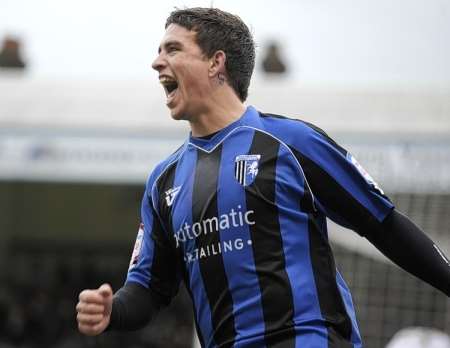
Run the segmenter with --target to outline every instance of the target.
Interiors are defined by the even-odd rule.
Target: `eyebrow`
[[[182,43],[176,40],[170,40],[166,42],[161,45],[166,49],[170,46],[174,46],[178,48],[182,47]],[[160,54],[162,49],[160,45],[158,48],[158,54]]]

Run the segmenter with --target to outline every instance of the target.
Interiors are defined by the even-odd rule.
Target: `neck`
[[[212,94],[205,105],[204,112],[189,120],[189,121],[193,137],[199,137],[208,135],[218,131],[224,128],[235,121],[240,118],[245,111],[246,107],[240,100],[233,91],[221,91],[220,93]]]

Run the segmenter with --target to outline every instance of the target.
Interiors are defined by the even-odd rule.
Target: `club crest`
[[[258,173],[259,161],[262,155],[240,155],[235,158],[235,178],[241,185],[246,186],[251,185],[255,179]]]

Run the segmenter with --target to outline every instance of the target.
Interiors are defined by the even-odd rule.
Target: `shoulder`
[[[276,137],[288,145],[304,147],[313,142],[322,140],[331,143],[335,146],[339,146],[335,142],[323,129],[314,124],[301,119],[277,114],[260,112],[260,115],[264,130]]]
[[[164,173],[170,168],[175,165],[183,153],[185,148],[185,144],[183,144],[175,151],[165,159],[157,164],[149,175],[146,182],[146,191],[151,192],[155,184]]]
[[[288,133],[291,132],[301,132],[305,134],[312,134],[317,133],[323,136],[328,136],[325,131],[316,125],[300,118],[287,116],[278,114],[260,112],[260,116],[263,123],[269,130],[273,128],[278,129],[282,129]]]

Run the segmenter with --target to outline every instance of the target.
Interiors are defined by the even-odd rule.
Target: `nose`
[[[163,55],[159,54],[158,55],[154,61],[153,60],[152,67],[153,69],[159,72],[160,71],[164,68],[165,64],[164,61],[161,56]]]

